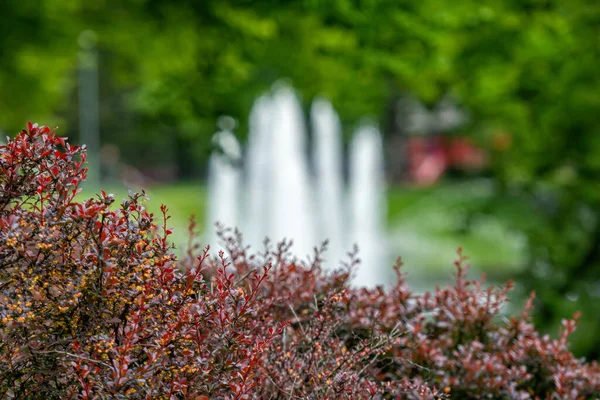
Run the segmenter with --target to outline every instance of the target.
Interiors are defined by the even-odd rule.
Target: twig
[[[254,268],[249,271],[242,277],[236,282],[234,283],[233,287],[235,287],[239,285],[242,282],[249,276],[254,272],[256,271],[256,268]]]
[[[306,333],[301,323],[301,321],[299,317],[297,315],[293,307],[289,304],[288,305],[288,306],[292,312],[296,319],[304,336],[306,336]]]
[[[54,353],[67,355],[73,357],[87,361],[99,364],[104,366],[108,368],[112,368],[110,365],[101,361],[96,360],[86,357],[63,351],[55,350],[51,350],[53,351],[35,351],[35,353],[44,354],[50,354]]]

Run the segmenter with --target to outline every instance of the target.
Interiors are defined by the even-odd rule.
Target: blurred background
[[[226,115],[236,120],[235,136],[243,145],[247,138],[249,113],[256,99],[282,78],[295,88],[306,113],[317,96],[327,97],[339,114],[346,142],[364,116],[377,122],[383,135],[387,189],[386,230],[392,253],[403,257],[409,281],[421,289],[449,281],[456,247],[461,246],[470,255],[475,273],[485,272],[493,284],[514,278],[518,283],[515,301],[518,305],[531,289],[537,293],[535,318],[542,330],[555,335],[562,319],[583,310],[573,349],[578,354],[597,359],[600,354],[600,184],[600,2],[593,0],[507,0],[503,1],[393,0],[130,0],[3,0],[0,9],[0,137],[13,136],[29,121],[60,127],[59,134],[89,146],[91,171],[85,194],[92,194],[101,186],[125,197],[128,188],[147,188],[154,211],[164,202],[170,207],[178,240],[183,240],[189,215],[194,212],[201,227],[205,227],[207,168],[219,117]]]

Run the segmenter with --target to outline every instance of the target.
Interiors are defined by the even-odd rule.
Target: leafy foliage
[[[568,337],[575,328],[575,320],[566,321],[558,339],[541,336],[527,320],[533,297],[520,317],[496,321],[511,286],[484,289],[479,282],[467,281],[465,259],[459,251],[455,286],[422,295],[411,294],[397,264],[397,282],[390,290],[350,288],[348,279],[357,262],[354,252],[344,268],[327,274],[320,269],[322,249],[316,250],[313,261],[306,265],[291,257],[289,242],[272,247],[267,241],[263,254],[248,255],[239,234],[221,233],[231,257],[210,258],[207,249],[195,256],[198,246],[191,241],[186,257],[178,261],[170,247],[167,209],[163,205],[160,227],[142,205],[143,194],[133,194],[116,210],[111,209],[112,197],[103,192],[96,198],[77,203],[74,198],[79,183],[85,179],[84,150],[56,136],[49,128],[30,125],[0,150],[0,395],[7,398],[229,398],[388,398],[396,396],[419,399],[453,397],[460,398],[588,398],[600,392],[600,366],[577,359],[568,350]]]
[[[207,141],[197,139],[213,134],[215,119],[222,114],[231,114],[244,124],[255,97],[278,79],[289,78],[307,101],[321,93],[330,98],[348,124],[366,115],[382,117],[388,103],[401,91],[411,92],[430,105],[449,92],[470,108],[475,123],[471,130],[488,145],[501,130],[514,135],[514,145],[503,163],[503,173],[512,179],[536,177],[545,167],[558,165],[566,152],[570,162],[597,168],[598,141],[594,139],[598,126],[594,117],[598,108],[595,33],[599,9],[595,1],[509,1],[482,4],[474,0],[463,1],[460,5],[441,0],[391,2],[383,0],[293,1],[270,0],[228,2],[208,0],[199,4],[179,0],[164,2],[149,0],[130,2],[104,0],[102,6],[79,0],[8,1],[0,38],[4,51],[0,56],[0,105],[11,111],[0,116],[0,128],[15,132],[23,119],[32,114],[47,118],[56,112],[70,124],[76,125],[75,104],[66,105],[71,90],[76,86],[77,38],[84,29],[92,29],[98,33],[100,57],[103,140],[116,143],[139,165],[145,161],[135,152],[148,141],[148,148],[180,141],[198,152]],[[155,157],[163,161],[170,156],[156,151]],[[30,100],[27,95],[32,89],[41,94]],[[36,29],[22,29],[35,24]]]

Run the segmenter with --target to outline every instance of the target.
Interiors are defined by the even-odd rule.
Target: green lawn
[[[169,214],[172,218],[168,221],[173,230],[173,234],[172,238],[175,244],[182,244],[186,243],[187,237],[187,230],[191,214],[193,214],[198,224],[199,228],[203,228],[205,224],[205,214],[207,198],[205,186],[199,183],[181,183],[155,185],[145,189],[147,195],[150,199],[146,202],[149,211],[155,214],[155,216],[160,216],[160,205],[165,204],[168,208]],[[118,207],[122,200],[128,196],[128,189],[122,186],[112,185],[104,188],[105,192],[115,194],[115,207]],[[84,187],[84,189],[78,196],[85,197],[94,196],[97,191],[88,187]]]
[[[456,249],[460,246],[470,258],[475,272],[484,272],[492,278],[503,279],[516,273],[525,265],[525,237],[510,229],[512,219],[523,217],[526,210],[517,204],[506,202],[495,202],[493,208],[494,212],[486,214],[474,212],[492,198],[492,188],[487,181],[473,181],[466,183],[446,183],[430,188],[421,189],[391,188],[388,194],[388,212],[390,248],[393,255],[401,255],[406,264],[406,270],[411,274],[437,277],[444,271],[453,271],[451,264],[456,255]]]
[[[488,182],[476,181],[467,183],[445,183],[431,188],[414,188],[394,187],[388,188],[388,243],[391,259],[399,255],[405,260],[407,270],[411,275],[426,276],[448,275],[452,270],[451,263],[455,256],[457,247],[462,246],[471,259],[475,269],[500,278],[513,274],[524,265],[524,238],[508,229],[510,218],[522,218],[525,211],[512,204],[500,204],[492,216],[484,215],[468,218],[469,212],[491,196],[491,188]],[[156,185],[145,190],[150,198],[147,204],[150,211],[158,215],[161,204],[166,204],[172,216],[171,225],[174,229],[174,243],[185,243],[187,226],[190,214],[194,213],[201,229],[205,226],[206,188],[202,183],[180,183]],[[118,201],[127,196],[127,189],[120,187],[107,187],[107,191],[115,194]],[[95,192],[87,187],[80,196],[90,196]]]

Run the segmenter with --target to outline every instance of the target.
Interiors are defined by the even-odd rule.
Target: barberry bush
[[[540,335],[529,321],[533,295],[522,313],[508,319],[500,316],[511,286],[484,288],[481,281],[466,280],[466,259],[459,251],[454,285],[422,295],[412,294],[397,262],[397,283],[388,289],[353,288],[348,281],[358,261],[354,251],[341,269],[326,273],[321,268],[322,246],[307,263],[294,259],[290,243],[269,244],[258,254],[249,254],[240,233],[224,229],[221,235],[228,252],[212,256],[194,242],[194,224],[190,223],[190,243],[186,253],[178,259],[169,240],[168,211],[164,205],[157,217],[145,211],[144,193],[131,195],[117,207],[112,196],[104,192],[83,202],[76,195],[86,176],[84,148],[69,144],[48,128],[31,124],[0,150],[0,398],[67,399],[71,398],[208,399],[404,398],[411,399],[591,399],[600,397],[600,368],[597,363],[575,358],[568,348],[568,336],[574,331],[577,317],[566,322],[556,338]]]

